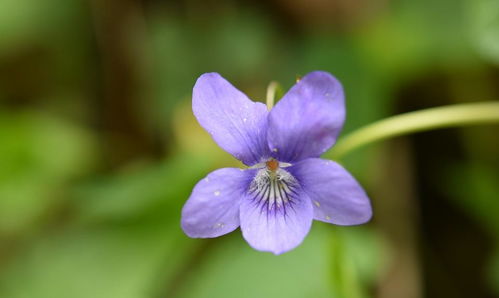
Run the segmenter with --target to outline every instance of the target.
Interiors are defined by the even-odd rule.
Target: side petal
[[[351,174],[338,164],[332,161],[314,158],[301,161],[288,169],[296,178],[300,183],[311,199],[314,207],[314,219],[339,225],[355,225],[364,223],[370,220],[372,216],[372,208],[368,197],[363,189]]]
[[[240,214],[241,228],[243,236],[250,246],[257,250],[271,252],[277,255],[293,249],[299,245],[308,233],[312,224],[313,214],[313,208],[310,200],[304,192],[297,190],[290,199],[290,201],[278,207],[258,198],[253,195],[249,194],[241,201]]]
[[[254,170],[244,170],[233,168],[223,168],[213,172],[199,182],[195,186],[191,195],[182,210],[181,225],[183,230],[189,237],[196,238],[211,238],[220,236],[233,231],[239,226],[239,208],[241,199],[251,180],[254,175]]]
[[[257,102],[253,102],[244,94],[233,86],[217,73],[206,73],[199,77],[193,89],[193,113],[202,127],[209,132],[217,144],[229,153],[247,165],[253,165],[262,161],[262,158],[269,157],[269,151],[266,139],[267,123],[267,116],[268,112],[265,105]]]
[[[343,88],[338,80],[327,72],[316,71],[306,75],[288,91],[270,112],[269,117],[269,125],[267,134],[269,146],[275,158],[287,162],[292,162],[312,157],[318,157],[332,146],[342,128],[345,118],[344,95]]]

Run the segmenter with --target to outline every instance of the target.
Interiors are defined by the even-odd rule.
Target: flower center
[[[279,167],[279,163],[278,161],[274,159],[270,159],[270,160],[266,162],[266,165],[267,169],[268,169],[273,172],[277,172],[276,171]]]
[[[287,166],[287,164],[280,164],[276,159],[271,159],[265,162],[265,167],[258,171],[250,185],[249,193],[255,203],[261,206],[261,211],[268,211],[267,212],[281,210],[285,212],[286,206],[291,206],[296,195],[298,184],[297,180],[287,171],[282,168],[282,166]]]

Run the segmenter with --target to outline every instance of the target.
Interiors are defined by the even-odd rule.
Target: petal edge
[[[244,198],[241,202],[240,212],[241,230],[244,238],[252,248],[261,251],[271,252],[276,255],[282,254],[295,248],[302,243],[311,228],[313,216],[313,208],[310,200],[304,192],[298,191],[300,197],[296,197],[293,205],[287,207],[287,211],[279,210],[263,210],[261,204],[255,202],[254,198],[249,195]]]
[[[340,165],[333,161],[316,158],[312,158],[301,161],[288,169],[300,182],[302,186],[312,200],[314,209],[314,219],[338,225],[356,225],[365,223],[371,219],[372,215],[372,209],[370,201],[367,195],[363,189],[353,176]]]
[[[233,231],[239,226],[239,207],[241,198],[254,174],[254,170],[243,170],[235,168],[222,168],[214,171],[198,182],[194,188],[189,198],[182,209],[181,226],[184,232],[191,238],[211,238],[220,236]]]
[[[205,73],[199,77],[193,89],[192,108],[195,116],[200,124],[212,137],[219,146],[247,165],[253,165],[260,162],[264,158],[269,156],[269,151],[266,140],[267,122],[267,116],[268,112],[266,106],[261,103],[252,101],[244,94],[233,86],[226,80],[217,73]]]
[[[343,88],[338,80],[327,72],[316,71],[308,74],[291,88],[269,113],[269,119],[267,137],[270,149],[274,156],[281,161],[288,162],[293,162],[312,157],[318,157],[333,145],[342,128],[345,118],[344,95]]]

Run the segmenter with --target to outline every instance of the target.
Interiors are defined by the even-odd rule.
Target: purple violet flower
[[[193,112],[202,127],[208,131],[219,146],[247,165],[249,169],[225,168],[215,170],[197,184],[182,211],[181,225],[187,235],[194,238],[208,238],[217,237],[231,232],[240,226],[244,238],[254,249],[280,254],[290,250],[299,245],[310,230],[313,219],[338,225],[355,225],[367,222],[372,216],[370,201],[359,183],[339,164],[319,157],[334,144],[344,123],[345,113],[343,88],[337,79],[325,72],[316,71],[306,75],[288,91],[280,101],[269,112],[264,104],[252,101],[217,73],[205,73],[197,81],[193,90]]]

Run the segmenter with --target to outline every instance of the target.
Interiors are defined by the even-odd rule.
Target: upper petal
[[[339,225],[352,225],[361,224],[369,221],[372,216],[372,208],[368,197],[363,189],[351,174],[338,164],[332,161],[314,158],[301,161],[288,169],[298,180],[313,202],[314,212],[314,219]]]
[[[344,96],[343,89],[339,81],[327,72],[316,71],[310,73],[305,76],[289,90],[270,112],[267,135],[269,146],[274,157],[282,161],[291,162],[311,157],[318,157],[333,145],[343,125],[345,117]]]
[[[193,111],[195,116],[202,127],[208,131],[219,146],[247,165],[252,165],[260,162],[265,158],[269,156],[269,151],[266,140],[267,120],[268,111],[265,105],[257,102],[253,102],[244,94],[229,83],[217,73],[206,73],[199,77],[193,89]]]
[[[246,241],[254,248],[261,251],[268,251],[278,255],[294,248],[300,244],[308,233],[310,229],[313,217],[313,208],[311,202],[306,193],[301,190],[298,184],[287,184],[280,187],[275,183],[280,183],[278,180],[272,185],[268,184],[261,187],[260,191],[251,191],[242,199],[240,209],[240,217],[242,234]]]
[[[234,230],[239,226],[239,211],[240,201],[251,180],[254,175],[254,170],[243,170],[235,168],[223,168],[213,172],[199,182],[195,186],[191,195],[182,210],[181,227],[188,236],[196,238],[209,238],[221,236]]]

